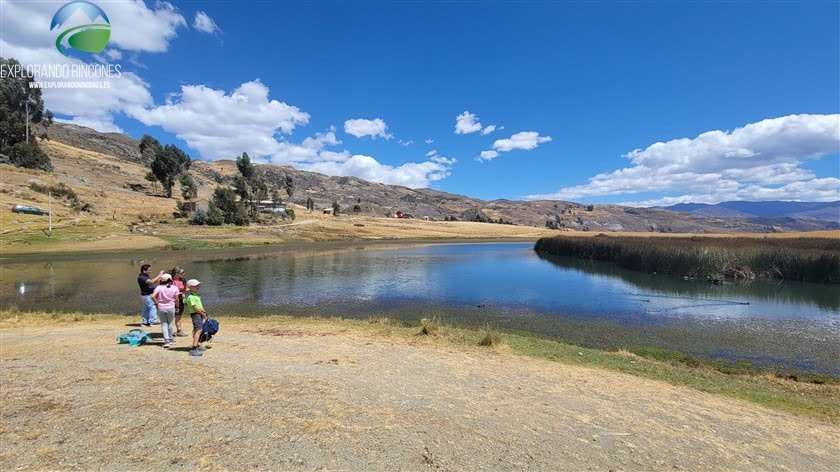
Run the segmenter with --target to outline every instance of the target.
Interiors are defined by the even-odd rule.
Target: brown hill
[[[493,222],[541,228],[548,225],[560,229],[599,232],[619,232],[727,233],[736,232],[803,231],[835,229],[830,223],[811,219],[788,218],[758,221],[727,217],[706,217],[653,208],[634,208],[611,205],[585,206],[579,203],[562,201],[536,201],[484,200],[428,189],[417,189],[371,182],[354,177],[333,177],[276,165],[257,165],[271,188],[278,188],[282,197],[303,207],[308,197],[314,201],[316,209],[331,208],[336,201],[344,214],[384,218],[400,211],[417,219]],[[155,198],[153,186],[143,178],[149,167],[140,161],[137,139],[114,133],[101,133],[75,125],[56,123],[49,129],[50,140],[42,144],[56,166],[53,178],[80,192],[95,214],[115,217],[119,213],[133,216],[143,212],[152,213],[159,206],[162,214],[169,214],[174,208],[174,199]],[[191,170],[199,184],[199,206],[205,205],[216,186],[230,184],[237,172],[234,161],[194,162]],[[29,188],[31,182],[18,182],[17,187],[4,176],[2,192],[15,194],[15,203],[42,204],[44,199]],[[282,183],[288,175],[294,183],[291,196],[284,191]],[[73,208],[59,208],[59,211],[73,212]],[[51,180],[47,175],[36,177],[31,178]]]

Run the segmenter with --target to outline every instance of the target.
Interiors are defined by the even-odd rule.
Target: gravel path
[[[840,427],[693,390],[611,372],[569,366],[481,349],[460,349],[396,339],[375,338],[339,327],[303,327],[291,325],[260,334],[228,326],[201,359],[188,357],[182,337],[178,349],[164,350],[158,341],[138,348],[115,344],[115,336],[128,329],[112,321],[54,326],[5,328],[0,333],[2,422],[0,426],[0,469],[95,469],[118,470],[160,469],[379,470],[758,470],[835,471],[840,467]]]

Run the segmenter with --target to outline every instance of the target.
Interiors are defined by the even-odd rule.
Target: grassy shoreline
[[[372,316],[365,320],[340,318],[308,317],[304,318],[281,315],[260,318],[226,317],[222,319],[222,337],[225,330],[239,330],[257,333],[273,328],[301,327],[311,329],[336,329],[364,334],[376,339],[423,343],[469,350],[478,349],[545,360],[564,364],[624,373],[752,402],[770,408],[816,418],[840,425],[840,384],[833,381],[818,383],[797,381],[768,374],[723,373],[708,365],[688,365],[677,360],[654,359],[640,356],[626,351],[612,352],[583,348],[532,335],[499,330],[487,327],[463,328],[444,323],[437,319],[423,319],[420,324],[403,322],[384,317]],[[110,314],[24,312],[13,309],[0,310],[0,327],[6,336],[16,328],[45,327],[60,329],[79,324],[113,323],[117,331],[133,324],[134,318]]]
[[[561,256],[612,262],[625,269],[697,279],[708,279],[718,281],[728,278],[747,279],[780,279],[820,283],[840,284],[840,240],[831,238],[792,238],[788,239],[735,237],[715,238],[695,236],[683,238],[661,237],[606,236],[600,237],[557,236],[539,239],[535,245],[535,251]]]

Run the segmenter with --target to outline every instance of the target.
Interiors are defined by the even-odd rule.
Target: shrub
[[[201,209],[197,209],[193,217],[190,221],[190,224],[197,225],[203,225],[207,224],[206,219],[206,215],[205,211]]]
[[[51,193],[54,198],[65,198],[71,201],[77,199],[77,195],[74,190],[63,183],[61,183],[54,185],[43,185],[33,181],[29,186],[32,190],[43,194],[47,194]]]
[[[479,342],[479,346],[497,347],[502,345],[502,341],[500,335],[492,330],[487,330],[483,338]]]
[[[221,226],[224,222],[224,217],[218,207],[212,203],[208,204],[208,209],[205,215],[205,224],[213,226]]]
[[[440,334],[442,325],[441,320],[436,316],[430,319],[426,318],[421,319],[421,330],[419,334],[432,336],[436,336]]]
[[[36,144],[28,144],[23,141],[12,146],[8,153],[11,163],[18,167],[41,170],[51,172],[53,168],[49,158]]]

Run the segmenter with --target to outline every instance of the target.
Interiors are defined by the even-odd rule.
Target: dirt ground
[[[267,328],[225,324],[204,357],[188,357],[186,338],[179,338],[176,349],[163,350],[159,338],[139,348],[116,344],[116,336],[132,327],[131,320],[112,320],[3,328],[0,334],[2,409],[0,467],[4,470],[141,470],[158,469],[379,470],[763,470],[830,471],[840,466],[840,427],[743,402],[636,377],[527,358],[488,348],[457,348],[415,340],[381,338],[339,325],[314,326],[290,322]]]

